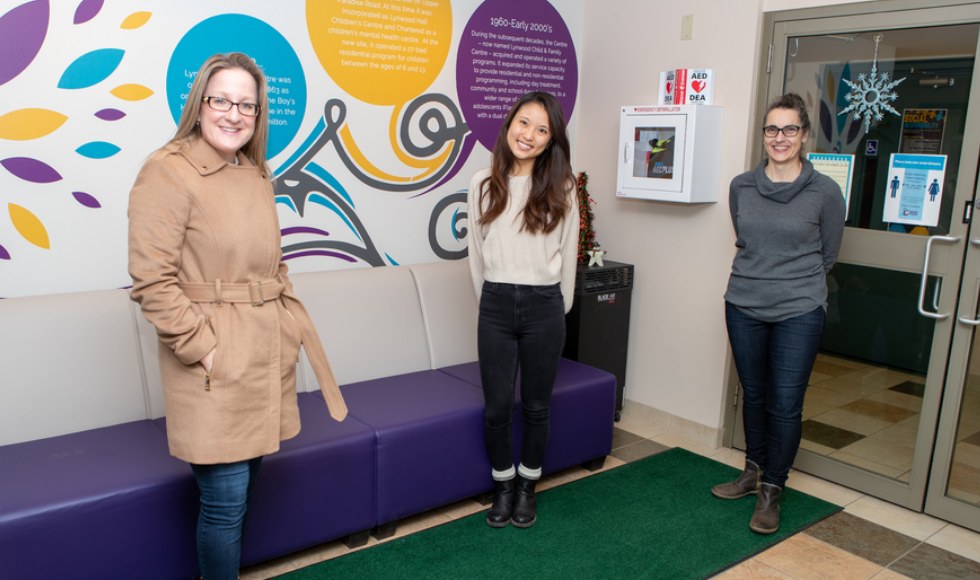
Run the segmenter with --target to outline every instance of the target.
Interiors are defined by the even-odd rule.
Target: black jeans
[[[735,364],[743,390],[743,418],[746,446],[746,456],[764,471],[761,481],[783,487],[800,445],[802,429],[802,414],[806,390],[823,331],[825,312],[821,306],[806,314],[775,323],[764,322],[748,316],[726,301],[726,321]]]
[[[487,281],[483,286],[478,327],[478,353],[485,404],[485,440],[492,468],[499,472],[513,468],[512,424],[515,384],[519,367],[521,375],[521,396],[524,424],[521,463],[531,470],[541,468],[549,437],[551,395],[565,339],[564,304],[559,284],[544,286],[506,284]]]

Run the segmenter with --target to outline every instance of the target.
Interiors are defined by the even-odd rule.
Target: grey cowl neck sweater
[[[840,189],[834,181],[813,169],[809,161],[804,160],[801,174],[792,182],[772,182],[764,172],[768,161],[764,160],[753,170],[737,176],[732,182],[730,190],[730,207],[738,251],[735,256],[725,299],[750,316],[768,322],[775,322],[805,314],[819,307],[826,307],[827,290],[826,276],[836,261],[842,238],[846,209]]]

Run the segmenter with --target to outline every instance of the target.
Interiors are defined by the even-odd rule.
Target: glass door
[[[837,175],[847,196],[848,212],[839,263],[828,275],[828,313],[824,336],[805,400],[803,438],[795,467],[915,510],[923,509],[928,488],[931,505],[973,499],[972,527],[980,529],[980,436],[970,439],[980,428],[980,395],[972,385],[980,385],[980,358],[973,383],[966,368],[970,357],[956,355],[956,348],[968,352],[974,327],[957,321],[960,296],[972,306],[965,319],[975,321],[980,269],[969,283],[964,276],[980,146],[980,92],[974,84],[980,25],[980,4],[962,4],[954,8],[908,9],[866,13],[856,4],[851,15],[773,21],[771,71],[760,91],[757,118],[760,128],[766,103],[778,95],[795,91],[809,104],[812,128],[807,150],[824,158],[818,170]],[[741,447],[741,410],[737,408],[734,446]],[[943,474],[950,492],[936,492],[936,471]],[[949,445],[946,468],[939,466],[941,445]],[[961,380],[947,380],[957,363],[963,368]],[[761,158],[761,132],[753,143],[756,158]],[[832,7],[814,11],[830,15]],[[953,434],[959,424],[963,437]]]

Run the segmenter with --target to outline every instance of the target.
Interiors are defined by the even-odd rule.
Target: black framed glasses
[[[774,125],[763,126],[763,131],[766,137],[775,138],[781,131],[785,137],[795,137],[803,127],[796,125],[787,125],[783,127],[779,127]]]
[[[202,99],[205,102],[213,109],[217,111],[224,112],[230,111],[233,106],[237,106],[240,114],[244,116],[253,117],[258,116],[261,109],[259,105],[252,103],[237,103],[222,97],[209,96]]]

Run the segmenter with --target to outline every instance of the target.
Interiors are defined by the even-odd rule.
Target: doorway
[[[804,404],[803,442],[794,467],[898,504],[980,531],[980,347],[975,339],[980,293],[980,229],[971,235],[980,142],[980,87],[976,70],[980,25],[980,2],[941,7],[912,1],[890,3],[887,10],[871,3],[766,14],[764,46],[769,54],[760,79],[756,112],[759,127],[768,101],[792,91],[808,102],[812,126],[808,146],[815,168],[837,178],[849,206],[839,263],[829,272],[827,324]],[[735,406],[733,446],[743,448],[740,407]],[[752,143],[756,159],[762,159],[761,130]]]

